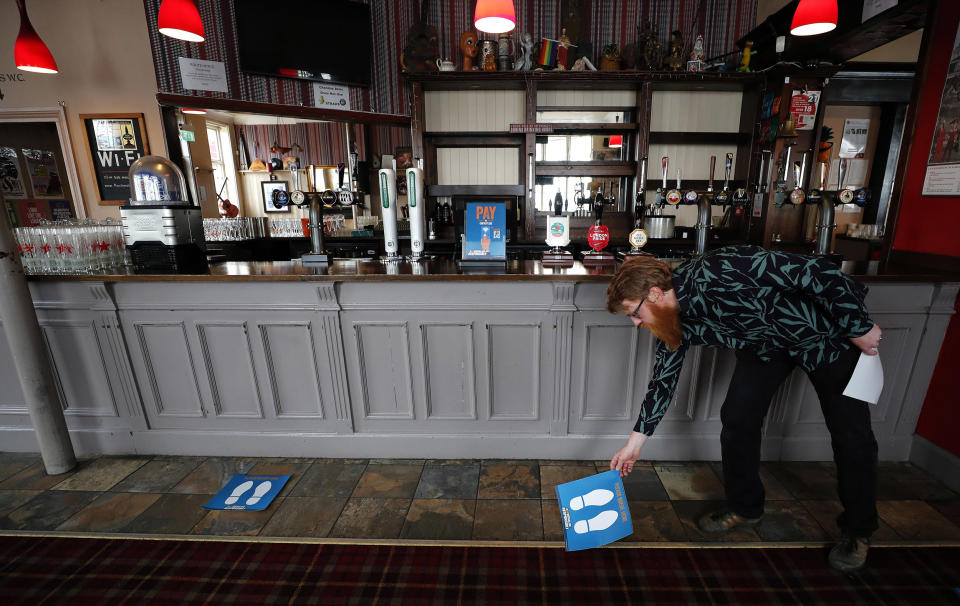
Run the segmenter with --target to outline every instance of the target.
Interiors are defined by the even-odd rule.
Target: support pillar
[[[51,475],[63,474],[76,466],[76,460],[63,413],[63,409],[44,347],[41,331],[21,263],[15,250],[16,244],[5,208],[0,208],[0,315],[37,439],[46,472]]]

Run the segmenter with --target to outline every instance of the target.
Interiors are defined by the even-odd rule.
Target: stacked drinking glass
[[[51,221],[43,219],[37,227],[15,227],[14,232],[25,273],[33,274],[75,274],[108,273],[130,265],[130,258],[124,242],[122,224],[108,218],[102,221],[88,219]]]

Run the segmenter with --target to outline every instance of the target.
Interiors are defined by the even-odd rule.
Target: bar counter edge
[[[583,270],[569,275],[534,274],[294,276],[107,276],[31,276],[31,289],[76,452],[81,456],[100,454],[145,454],[338,457],[605,459],[622,446],[635,421],[653,365],[653,341],[648,333],[605,311],[606,276]],[[882,460],[908,460],[917,420],[960,285],[960,281],[878,276],[871,280],[868,307],[885,332],[881,355],[886,373],[884,393],[871,411]],[[732,352],[694,347],[687,357],[675,400],[644,451],[645,458],[664,460],[719,460],[720,407],[733,369]],[[805,374],[794,372],[775,396],[764,429],[763,457],[768,460],[828,460],[833,456],[817,399]],[[0,451],[37,451],[37,446],[4,333],[0,326]]]

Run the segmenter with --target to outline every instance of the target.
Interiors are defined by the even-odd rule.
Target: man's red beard
[[[654,336],[666,343],[669,349],[673,351],[679,347],[682,336],[682,329],[679,314],[676,309],[668,308],[662,308],[655,305],[651,305],[648,310],[654,317],[653,321],[641,325],[652,332]]]

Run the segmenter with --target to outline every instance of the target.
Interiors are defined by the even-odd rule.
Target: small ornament
[[[531,57],[534,45],[532,34],[525,32],[520,35],[521,57],[516,63],[515,70],[518,71],[529,71],[533,67]]]
[[[746,41],[741,56],[740,65],[737,69],[738,72],[751,72],[750,66],[750,57],[758,51],[752,49],[753,45],[753,41]]]
[[[616,44],[607,44],[602,49],[602,55],[600,67],[600,71],[619,71],[621,66],[620,52]]]
[[[463,55],[463,71],[470,71],[474,70],[473,61],[477,54],[477,34],[472,31],[466,31],[460,36],[459,45],[461,51]]]
[[[669,48],[669,53],[663,62],[664,68],[674,71],[679,71],[684,65],[684,61],[682,56],[683,48],[683,42],[681,30],[674,30],[671,36]]]

